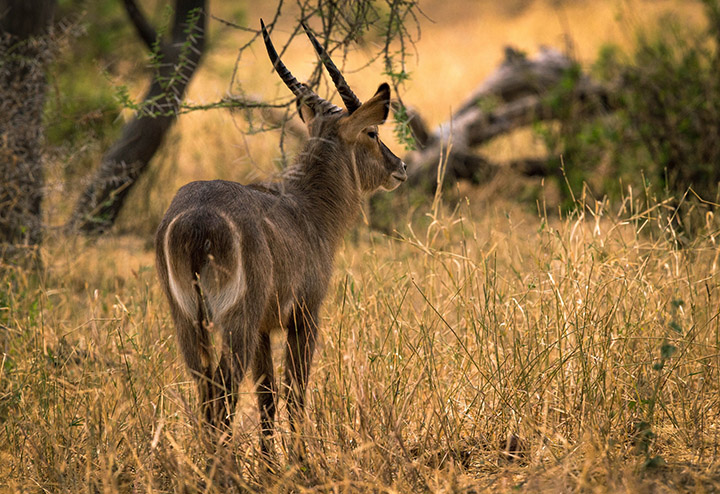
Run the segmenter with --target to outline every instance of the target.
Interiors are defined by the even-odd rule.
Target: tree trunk
[[[0,0],[0,258],[7,264],[23,264],[28,260],[34,258],[42,237],[41,201],[43,196],[42,143],[43,136],[42,119],[46,87],[45,68],[51,56],[53,47],[49,34],[56,6],[55,0],[38,0],[32,3],[21,0]]]
[[[176,0],[172,38],[169,43],[161,43],[156,33],[140,12],[133,0],[125,0],[126,9],[141,39],[157,56],[158,63],[151,85],[137,114],[124,128],[121,136],[103,157],[100,167],[76,205],[69,228],[88,234],[101,234],[112,226],[130,190],[144,171],[160,146],[165,135],[175,120],[187,87],[200,60],[203,51],[206,25],[205,0]]]

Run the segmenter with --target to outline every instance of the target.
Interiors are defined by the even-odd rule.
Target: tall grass
[[[257,460],[258,419],[250,383],[245,383],[229,446],[216,450],[203,443],[194,388],[179,358],[166,304],[157,286],[149,255],[135,257],[129,266],[94,274],[98,260],[141,248],[140,241],[108,242],[83,247],[91,254],[77,257],[63,247],[47,250],[48,270],[37,280],[20,271],[3,275],[0,306],[2,357],[0,380],[0,475],[6,492],[215,492],[226,491],[361,492],[574,491],[581,489],[622,492],[718,489],[719,321],[716,231],[709,230],[690,247],[677,251],[663,204],[643,203],[629,197],[619,208],[597,203],[563,218],[533,215],[507,204],[506,212],[480,215],[470,202],[451,210],[436,202],[421,218],[389,237],[362,228],[346,241],[322,319],[321,340],[312,372],[305,435],[307,463],[297,465],[284,454],[291,438],[282,401],[278,437],[279,473],[271,476]]]
[[[249,147],[225,113],[184,115],[159,167],[153,196],[121,220],[121,234],[90,244],[50,232],[44,250],[45,270],[39,274],[5,269],[0,276],[0,492],[106,493],[123,492],[561,492],[565,491],[636,492],[712,491],[720,488],[717,433],[720,349],[717,232],[711,217],[695,241],[678,250],[667,206],[628,195],[618,204],[596,204],[582,198],[576,211],[564,217],[528,212],[519,205],[493,198],[491,207],[470,199],[454,209],[439,202],[407,216],[407,224],[388,237],[361,227],[347,237],[321,318],[321,337],[310,380],[304,438],[308,451],[306,464],[296,464],[285,455],[291,438],[283,401],[279,410],[278,472],[271,476],[257,460],[259,425],[251,383],[244,382],[230,445],[217,451],[202,441],[195,388],[179,356],[168,308],[155,279],[149,229],[178,185],[195,178],[265,176],[273,173],[274,139],[254,140]],[[581,59],[592,58],[613,14],[612,9],[585,2],[563,4],[561,15],[536,1],[526,15],[505,22],[482,2],[429,2],[438,23],[428,23],[417,51],[421,56],[405,100],[422,103],[430,122],[440,122],[498,62],[506,42],[532,51],[537,43],[558,40],[557,18],[567,18]],[[212,100],[225,90],[238,39],[223,35],[191,89],[190,98]],[[48,224],[64,222],[72,189],[57,166],[49,167]],[[269,86],[265,55],[240,66],[251,88]],[[299,43],[287,53],[292,66],[308,67],[306,47]],[[371,94],[379,80],[352,76],[358,94]],[[504,155],[520,146],[500,144],[493,152]],[[282,354],[282,336],[276,335],[274,352]],[[643,2],[644,10],[655,12],[657,2]],[[663,1],[694,12],[685,2]]]

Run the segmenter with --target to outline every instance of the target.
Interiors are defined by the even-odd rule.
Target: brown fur
[[[156,233],[156,263],[160,281],[169,301],[181,353],[196,380],[206,421],[211,425],[228,424],[235,404],[238,385],[250,365],[258,385],[258,402],[261,414],[263,452],[269,452],[275,409],[275,385],[269,335],[274,328],[286,329],[285,376],[292,429],[296,430],[302,413],[305,391],[316,339],[318,312],[325,297],[332,271],[334,255],[340,240],[360,212],[362,196],[380,188],[390,190],[406,179],[405,166],[373,133],[388,113],[389,87],[384,83],[374,97],[351,114],[316,115],[312,108],[304,106],[301,112],[311,136],[302,154],[279,182],[246,185],[225,181],[203,181],[187,184],[177,192]],[[214,361],[210,335],[215,330],[222,339],[219,363]]]

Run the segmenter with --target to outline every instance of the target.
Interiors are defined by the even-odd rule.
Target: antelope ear
[[[343,133],[349,138],[354,138],[367,127],[379,125],[385,122],[389,113],[390,95],[390,89],[388,83],[382,83],[372,98],[363,104],[343,121]]]
[[[308,105],[303,103],[298,98],[297,103],[297,107],[299,115],[301,119],[308,127],[315,117],[315,111]]]

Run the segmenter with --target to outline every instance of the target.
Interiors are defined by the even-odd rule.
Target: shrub
[[[592,70],[594,74],[614,89],[613,113],[596,118],[582,118],[574,108],[581,103],[574,103],[561,113],[559,121],[552,125],[537,125],[542,137],[553,155],[563,155],[567,183],[576,193],[584,181],[596,195],[607,194],[617,197],[625,186],[632,185],[658,196],[674,196],[676,205],[687,201],[707,205],[707,201],[717,202],[720,177],[720,63],[720,2],[716,0],[702,0],[705,5],[707,30],[694,30],[669,16],[663,18],[653,30],[638,33],[635,46],[629,54],[612,45],[602,49]],[[570,82],[579,80],[570,73],[567,78]],[[550,104],[559,95],[550,94]],[[555,91],[567,92],[563,86]]]

